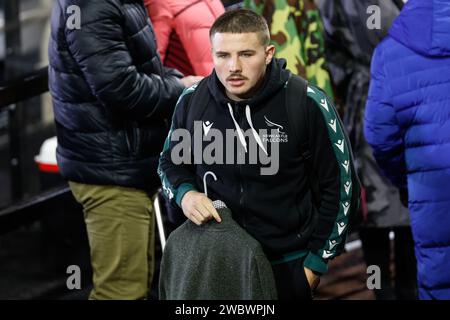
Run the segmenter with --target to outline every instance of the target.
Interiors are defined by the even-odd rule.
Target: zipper
[[[243,227],[246,227],[245,211],[244,206],[244,192],[242,174],[242,165],[237,163],[238,167],[238,177],[240,190],[239,205],[241,209],[242,215],[242,221]],[[242,130],[245,130],[243,129],[244,123],[244,119],[243,114],[239,108],[238,104],[236,102],[235,105],[235,110],[239,118],[239,123]],[[245,158],[245,153],[244,155],[244,160]],[[239,159],[239,154],[238,157]]]
[[[125,135],[127,147],[128,147],[129,155],[133,157],[137,156],[140,150],[141,140],[140,131],[137,123],[136,122],[132,122],[125,125]]]
[[[242,178],[242,167],[243,166],[239,165],[239,177],[240,193],[240,197],[239,204],[241,209],[242,215],[242,219],[243,227],[246,227],[246,223],[244,205],[244,192]]]
[[[132,143],[130,137],[130,128],[129,124],[125,122],[124,127],[124,132],[126,144],[127,146],[128,154],[131,155],[132,149]]]

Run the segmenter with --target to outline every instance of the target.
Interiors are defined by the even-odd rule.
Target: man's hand
[[[318,287],[318,286],[320,282],[320,277],[317,275],[313,273],[313,271],[308,268],[304,267],[305,274],[308,282],[312,292],[313,291]]]
[[[186,217],[196,224],[199,225],[214,218],[217,222],[221,222],[221,218],[216,210],[213,206],[212,201],[204,194],[199,192],[193,191],[188,191],[183,197],[181,203],[183,212]]]
[[[189,76],[185,77],[180,79],[180,80],[185,87],[189,87],[195,84],[196,83],[200,82],[204,77],[200,76]]]

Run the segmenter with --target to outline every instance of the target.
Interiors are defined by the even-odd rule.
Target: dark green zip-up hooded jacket
[[[213,200],[221,199],[232,210],[234,219],[251,235],[261,243],[269,259],[273,261],[282,260],[286,261],[305,256],[304,266],[319,273],[326,273],[328,260],[341,253],[347,232],[352,194],[351,178],[350,151],[336,113],[329,100],[319,89],[309,84],[307,90],[306,106],[298,105],[307,109],[304,113],[299,111],[299,118],[294,120],[301,126],[307,124],[311,158],[311,171],[321,189],[317,207],[312,205],[307,165],[302,160],[302,151],[294,136],[285,105],[287,87],[291,73],[285,69],[285,60],[273,59],[268,67],[263,85],[252,99],[236,102],[231,100],[225,95],[223,87],[214,72],[199,84],[184,91],[176,106],[171,129],[160,158],[159,173],[166,196],[180,205],[184,194],[190,190],[203,191],[203,175],[209,171],[215,172],[217,179],[208,189],[208,196]],[[203,161],[177,164],[173,159],[172,150],[176,156],[179,141],[174,137],[187,127],[192,138],[189,152],[196,156],[199,150],[205,155],[211,153],[212,140],[223,138],[222,148],[214,151],[216,155],[223,154],[223,162],[217,161],[210,163]],[[261,160],[251,164],[249,152],[254,146],[260,155],[265,152],[270,156],[279,148],[278,170],[272,174],[262,174],[262,169],[270,167]],[[205,104],[203,112],[195,120],[201,121],[196,138],[189,116],[191,111],[201,103]],[[228,141],[226,136],[230,132],[244,132],[245,136],[237,134],[235,141]],[[236,162],[238,152],[245,154],[245,163]],[[229,162],[230,149],[234,151],[234,163]],[[191,98],[195,103],[190,104]]]

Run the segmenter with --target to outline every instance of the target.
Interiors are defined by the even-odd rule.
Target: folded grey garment
[[[219,224],[213,219],[199,226],[189,220],[172,232],[168,240],[162,259],[159,286],[161,300],[256,300],[277,299],[276,287],[272,268],[258,241],[253,238],[233,220],[231,211],[223,201],[218,200],[212,202],[222,220]]]

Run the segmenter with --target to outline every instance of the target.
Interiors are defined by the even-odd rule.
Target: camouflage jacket
[[[271,42],[276,48],[276,58],[286,58],[288,65],[288,69],[304,78],[323,89],[330,98],[334,98],[329,74],[325,64],[324,30],[319,12],[315,6],[313,0],[244,0],[244,7],[251,9],[265,17],[268,23],[271,35]]]

